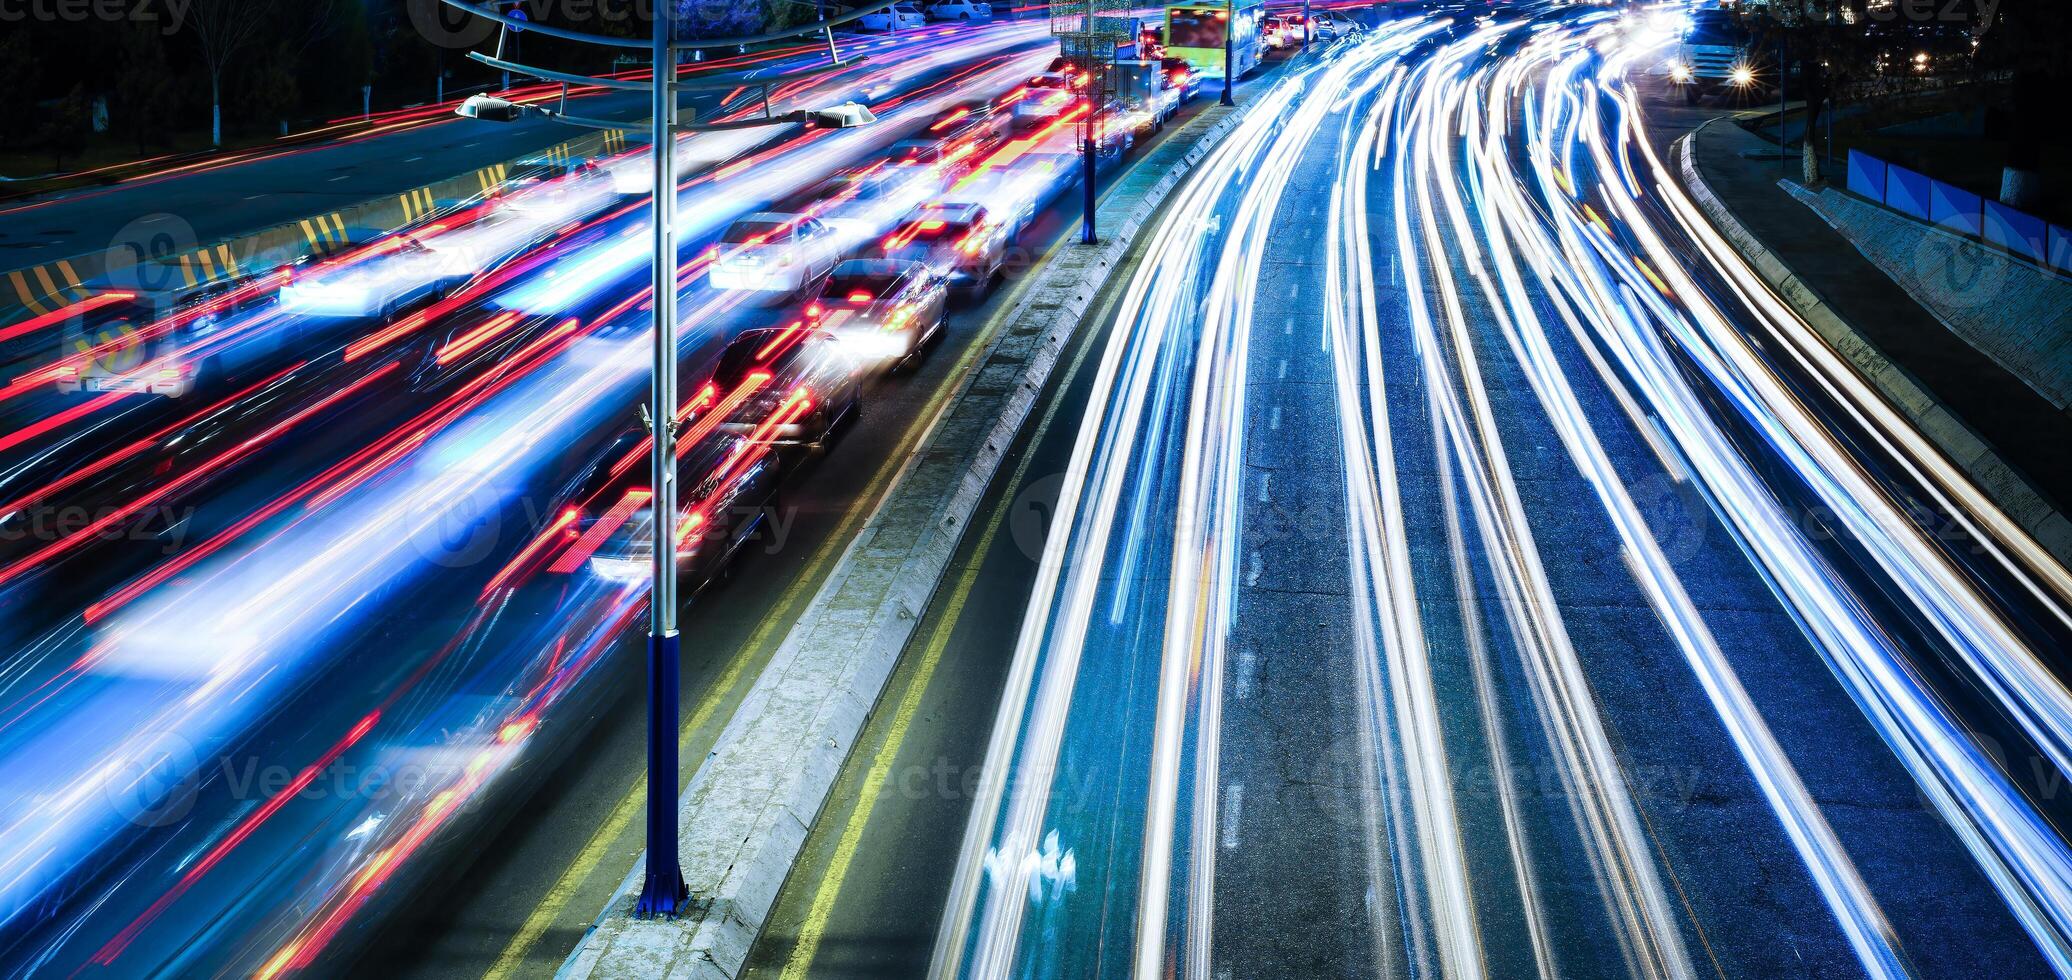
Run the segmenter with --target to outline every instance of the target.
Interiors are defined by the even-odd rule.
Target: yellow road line
[[[1088,341],[1079,347],[991,513],[975,549],[962,572],[892,720],[884,743],[880,746],[859,791],[859,799],[846,824],[782,974],[781,980],[804,980],[822,942],[836,900],[855,857],[862,836],[901,744],[959,620],[1004,518],[1013,503],[1040,446],[1064,400],[1063,395],[1095,345]],[[1081,322],[1098,325],[1107,321],[1122,290],[1112,290],[1095,317]]]
[[[796,618],[791,613],[807,586],[822,579],[823,566],[852,539],[864,517],[874,510],[893,476],[945,399],[957,389],[980,352],[984,351],[1035,276],[1023,279],[983,327],[942,386],[911,425],[869,483],[860,506],[853,507],[780,598],[775,610],[763,621],[681,731],[680,746],[687,745],[693,733],[703,727],[759,650],[769,642],[779,624]],[[566,908],[577,887],[591,875],[607,848],[626,831],[644,802],[645,776],[637,779],[516,933],[484,976],[484,980],[504,980],[514,974],[531,948]],[[1042,261],[1048,262],[1070,239],[1066,235],[1047,252]]]

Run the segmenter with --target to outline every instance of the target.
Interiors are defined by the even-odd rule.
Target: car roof
[[[911,274],[916,268],[923,267],[921,262],[879,258],[846,259],[836,265],[832,273],[833,277],[856,276],[895,276]]]

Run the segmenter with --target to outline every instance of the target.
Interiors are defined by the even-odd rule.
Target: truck
[[[1708,9],[1694,12],[1668,69],[1671,83],[1682,90],[1687,105],[1698,105],[1706,96],[1728,92],[1736,93],[1751,101],[1766,97],[1776,89],[1777,77],[1775,61],[1766,50],[1758,50],[1758,37],[1736,13],[1720,9]]]

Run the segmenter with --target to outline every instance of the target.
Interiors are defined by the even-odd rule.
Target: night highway
[[[2055,46],[2004,42],[2051,19],[2029,8],[1968,20],[1963,74],[1923,53],[1898,91],[1870,8],[1838,0],[1827,16],[1712,3],[911,4],[797,10],[673,4],[679,131],[666,139],[676,203],[658,233],[645,4],[631,23],[558,5],[426,0],[485,28],[449,37],[398,13],[375,62],[443,46],[439,93],[211,146],[137,155],[118,137],[0,192],[11,287],[0,348],[0,976],[815,977],[2036,977],[2072,975],[2072,594],[2070,415],[2056,395],[2067,273],[1995,237],[1996,201],[1973,232],[1863,195],[1870,158],[2020,88]],[[1929,244],[1966,235],[1996,293],[1983,303],[1925,273]],[[564,65],[599,22],[622,53],[563,93]],[[163,42],[181,59],[182,29],[215,38],[239,0],[200,0]],[[1809,218],[1835,240],[1819,266],[1770,229]],[[1744,44],[1731,79],[1709,88],[1704,43]],[[658,283],[673,285],[676,344],[656,343]],[[49,39],[137,25],[30,20]],[[657,866],[688,887],[652,912]],[[1897,36],[1932,53],[1947,24]]]

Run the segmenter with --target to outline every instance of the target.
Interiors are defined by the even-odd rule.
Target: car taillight
[[[874,298],[872,294],[866,291],[858,290],[848,294],[846,298],[847,302],[854,305],[866,305],[871,302]]]

